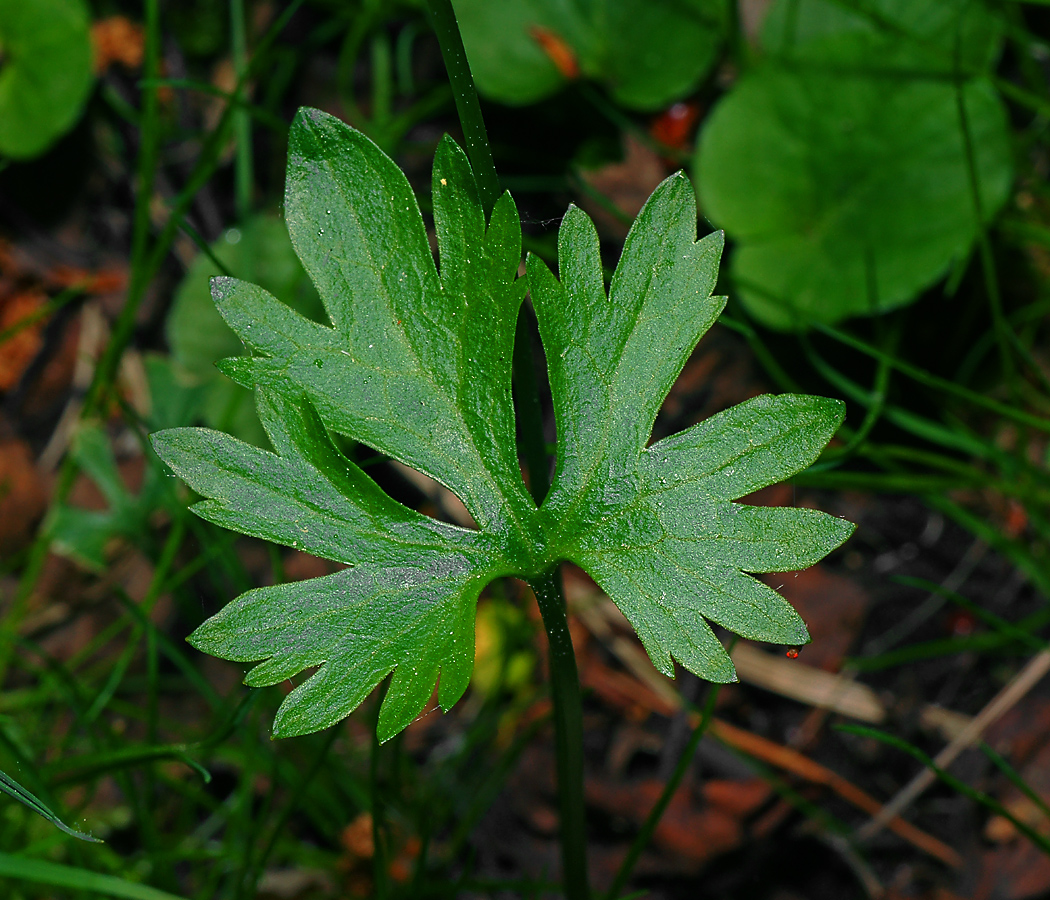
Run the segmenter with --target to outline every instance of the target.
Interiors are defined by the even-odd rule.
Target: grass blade
[[[1050,840],[1022,821],[1000,803],[988,795],[975,789],[935,764],[934,760],[918,748],[896,736],[875,728],[850,724],[835,725],[836,730],[868,738],[872,738],[907,753],[925,766],[947,785],[958,792],[1008,820],[1037,847],[1050,856]]]
[[[67,825],[45,804],[37,797],[5,773],[0,770],[0,792],[8,794],[70,836],[88,842],[101,843],[100,839],[79,831]]]
[[[0,877],[7,877],[59,887],[91,892],[123,900],[185,900],[177,895],[109,875],[99,874],[83,868],[58,864],[0,852]]]

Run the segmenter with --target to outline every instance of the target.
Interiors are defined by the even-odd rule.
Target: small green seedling
[[[284,223],[277,216],[259,215],[249,219],[238,227],[230,229],[210,246],[210,254],[202,253],[192,263],[177,290],[166,324],[166,333],[173,361],[202,388],[201,421],[210,427],[222,430],[253,443],[265,443],[264,433],[256,414],[253,394],[216,371],[215,360],[242,351],[241,342],[223,321],[212,302],[208,288],[210,278],[222,274],[219,263],[229,272],[236,272],[278,296],[295,310],[317,320],[324,315],[321,302],[293,250]]]
[[[137,493],[129,491],[119,470],[109,436],[101,425],[82,421],[72,441],[71,455],[79,468],[95,485],[106,500],[107,509],[91,510],[61,502],[54,505],[44,525],[53,551],[73,559],[86,568],[99,572],[106,568],[108,547],[116,540],[139,541],[149,532],[148,525],[150,518],[158,508],[172,509],[180,500],[161,463],[149,453],[141,485]],[[200,389],[182,384],[167,358],[151,355],[143,360],[152,408],[144,423],[151,429],[168,427],[194,420],[194,409],[200,405]]]
[[[726,298],[713,296],[722,244],[720,232],[697,241],[694,193],[684,174],[671,176],[654,192],[632,227],[607,294],[596,232],[586,214],[572,206],[560,226],[558,278],[535,256],[520,279],[521,223],[509,193],[499,198],[487,223],[468,158],[449,137],[438,145],[433,172],[433,208],[441,268],[436,267],[416,200],[404,173],[367,138],[322,111],[302,110],[291,128],[285,211],[292,243],[324,302],[331,328],[307,319],[259,287],[226,277],[212,281],[217,308],[252,354],[222,361],[221,371],[255,391],[258,411],[275,453],[207,429],[177,428],[154,435],[156,452],[204,499],[193,510],[208,521],[347,565],[331,576],[248,591],[195,631],[190,643],[215,656],[258,664],[245,679],[250,686],[273,685],[311,667],[320,667],[287,696],[275,718],[274,736],[303,735],[340,721],[393,671],[377,724],[380,740],[394,736],[419,714],[436,686],[441,707],[448,710],[466,690],[473,666],[475,607],[480,591],[496,577],[515,576],[537,583],[566,559],[585,569],[629,618],[659,671],[671,675],[674,659],[707,680],[734,681],[734,666],[708,622],[757,640],[796,645],[809,640],[804,622],[784,599],[750,574],[800,569],[816,562],[850,535],[852,524],[815,510],[753,507],[732,501],[801,470],[815,459],[843,419],[839,401],[796,395],[758,397],[647,447],[659,406],[699,339],[718,318]],[[511,388],[515,325],[527,287],[531,292],[548,365],[557,429],[554,482],[539,508],[530,496],[519,466]],[[444,524],[396,503],[337,448],[330,434],[343,434],[432,477],[460,497],[478,525],[476,531]]]

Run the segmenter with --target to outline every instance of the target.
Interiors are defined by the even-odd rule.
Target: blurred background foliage
[[[592,584],[572,569],[565,574],[587,700],[588,796],[595,884],[647,891],[635,896],[1009,898],[1049,896],[1050,702],[1037,678],[1050,622],[1050,328],[1050,5],[1005,0],[454,0],[501,175],[522,210],[527,250],[555,263],[557,223],[571,201],[596,218],[610,272],[631,220],[661,178],[684,167],[697,187],[702,231],[725,229],[727,314],[698,349],[656,423],[657,438],[761,391],[801,391],[845,398],[850,412],[839,439],[812,469],[754,503],[821,506],[861,523],[845,551],[781,586],[809,620],[816,641],[796,660],[746,646],[733,650],[744,683],[717,695],[717,715],[689,738],[700,696],[695,680],[660,681]],[[0,774],[0,890],[12,898],[549,896],[557,855],[542,641],[532,600],[518,583],[493,584],[479,607],[475,682],[452,714],[429,713],[381,750],[373,742],[375,703],[324,734],[274,744],[266,730],[285,685],[248,692],[241,667],[200,656],[182,640],[205,618],[250,586],[326,574],[330,564],[212,528],[187,512],[187,495],[149,450],[146,434],[160,427],[200,423],[265,443],[249,394],[215,371],[214,360],[242,351],[211,305],[208,278],[226,274],[257,282],[311,318],[323,315],[280,218],[288,121],[301,104],[327,109],[366,133],[405,167],[427,212],[431,154],[443,132],[461,137],[450,90],[422,0],[0,0]],[[905,806],[906,817],[878,837],[868,818],[1008,686],[1020,683],[941,786]],[[441,487],[360,445],[342,447],[400,501],[464,525],[462,504]],[[883,732],[829,729],[837,720],[858,720]]]

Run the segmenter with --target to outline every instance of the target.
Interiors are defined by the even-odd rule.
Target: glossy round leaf
[[[472,72],[480,92],[507,104],[529,104],[554,93],[568,81],[564,63],[560,69],[543,45],[546,40],[566,49],[582,76],[602,82],[618,102],[633,109],[657,109],[690,92],[712,65],[726,25],[726,4],[721,0],[517,0],[453,0]]]
[[[863,0],[845,5],[834,0],[775,0],[761,34],[769,59],[739,81],[709,117],[701,136],[696,165],[703,212],[738,243],[731,267],[740,295],[754,315],[775,328],[802,328],[811,320],[830,322],[852,315],[874,313],[908,303],[969,252],[982,216],[986,222],[1005,201],[1013,175],[1005,109],[984,74],[999,56],[1002,29],[983,4],[969,0]],[[966,141],[969,129],[979,201],[975,202]],[[960,114],[960,98],[964,98],[965,124]]]
[[[860,0],[848,4],[831,0],[775,0],[762,26],[762,45],[769,54],[781,60],[808,64],[821,63],[854,74],[898,72],[913,78],[920,76],[941,76],[959,71],[964,74],[983,74],[997,60],[1002,44],[1002,26],[983,3],[972,0]]]
[[[75,124],[91,89],[93,81],[88,12],[83,0],[0,0],[0,154],[17,159],[29,158],[38,155]]]
[[[789,71],[769,65],[743,79],[712,113],[702,134],[696,161],[702,212],[738,242],[731,270],[741,296],[755,317],[776,328],[804,327],[809,320],[831,322],[853,315],[875,313],[910,302],[968,252],[979,229],[955,87],[946,81],[889,79]],[[995,213],[1007,197],[1013,175],[1005,110],[989,82],[978,78],[962,88],[984,219]]]

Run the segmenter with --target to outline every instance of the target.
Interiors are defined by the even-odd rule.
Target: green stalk
[[[939,390],[1017,423],[1045,432],[1050,432],[1050,420],[1018,409],[957,384],[953,381],[933,374],[872,346],[844,331],[817,321],[807,323],[816,331],[824,334],[849,347],[877,360],[882,361],[907,377],[932,389]]]
[[[483,208],[489,215],[502,192],[476,90],[453,9],[450,0],[426,0],[431,22],[436,34],[449,77],[468,155],[476,178]],[[541,502],[549,486],[548,460],[542,432],[542,418],[530,344],[523,313],[518,323],[513,364],[513,375],[523,435],[524,453],[530,476],[530,490],[537,503]]]
[[[565,894],[569,900],[589,900],[587,868],[582,742],[582,708],[578,676],[559,571],[556,566],[529,582],[537,598],[549,644],[551,689],[554,713],[563,870]],[[450,0],[427,0],[427,7],[450,80],[468,155],[477,180],[482,206],[489,214],[502,192],[474,83]],[[523,420],[523,442],[530,475],[530,489],[534,498],[545,497],[549,484],[547,454],[538,413],[539,401],[529,345],[524,339],[524,328],[519,318],[514,365],[514,382]]]
[[[287,824],[304,799],[307,791],[314,779],[321,770],[336,739],[341,733],[340,727],[331,727],[320,745],[313,761],[293,790],[292,794],[278,815],[262,850],[249,867],[245,877],[240,886],[247,891],[249,896],[254,896],[263,871],[275,848],[279,839],[286,834]]]
[[[385,840],[385,807],[380,778],[379,766],[381,745],[378,736],[378,726],[380,711],[388,689],[388,684],[383,684],[376,697],[374,726],[372,730],[372,740],[370,757],[369,780],[371,803],[373,850],[373,896],[378,900],[384,900],[388,895],[388,864]]]
[[[476,177],[483,207],[489,214],[502,192],[472,76],[453,9],[450,0],[426,0],[432,26],[435,32],[453,91],[456,108],[463,132],[467,153]]]
[[[556,758],[564,890],[568,900],[586,900],[589,896],[586,853],[586,830],[583,779],[582,707],[579,681],[559,571],[552,569],[529,582],[536,596],[549,642],[549,667],[555,729]]]
[[[241,107],[233,114],[233,127],[235,135],[235,202],[238,220],[243,223],[251,211],[254,176],[253,169],[251,128],[251,117],[247,109]],[[248,64],[244,0],[230,0],[231,53],[238,86],[237,99],[246,104],[246,76]]]

